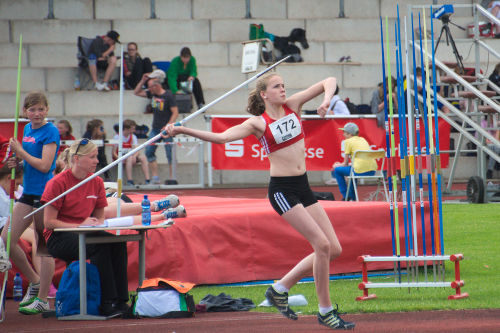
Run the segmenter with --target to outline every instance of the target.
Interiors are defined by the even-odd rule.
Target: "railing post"
[[[54,7],[53,0],[49,0],[48,5],[48,12],[47,19],[55,19],[54,12]]]
[[[155,0],[150,0],[150,19],[156,19],[157,17],[155,11]]]
[[[339,3],[339,13],[338,17],[341,18],[345,18],[344,5],[344,0],[340,0]]]
[[[245,3],[246,12],[245,14],[245,18],[252,18],[250,10],[250,0],[246,0]]]

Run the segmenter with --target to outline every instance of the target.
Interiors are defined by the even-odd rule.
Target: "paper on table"
[[[125,227],[132,226],[133,224],[133,217],[131,216],[127,216],[125,217],[121,217],[108,219],[104,220],[104,223],[99,225],[91,226],[80,226],[80,228],[97,227]]]

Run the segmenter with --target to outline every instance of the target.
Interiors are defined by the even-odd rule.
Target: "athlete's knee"
[[[322,237],[316,241],[313,245],[314,250],[316,255],[328,257],[331,250],[330,248],[330,244],[326,237]]]
[[[337,242],[333,244],[330,244],[330,260],[333,260],[341,255],[342,251],[342,249],[341,245]]]

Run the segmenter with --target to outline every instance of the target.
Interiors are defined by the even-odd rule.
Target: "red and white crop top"
[[[266,126],[264,133],[259,140],[260,144],[268,154],[280,149],[284,148],[304,138],[304,134],[301,122],[296,113],[284,104],[283,108],[285,112],[285,116],[277,120],[271,119],[265,111],[261,116],[261,119],[265,122]]]

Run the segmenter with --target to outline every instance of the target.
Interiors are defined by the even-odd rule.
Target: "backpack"
[[[134,316],[139,317],[168,318],[181,318],[192,317],[196,311],[193,297],[187,293],[196,285],[191,283],[159,278],[143,280],[142,285],[137,290],[137,296],[133,297],[132,312]]]
[[[350,102],[349,98],[346,98],[344,101],[351,115],[352,114],[358,114],[358,110],[356,106],[356,105],[351,102]]]
[[[57,317],[60,317],[72,315],[80,313],[80,306],[79,267],[79,261],[74,261],[65,270],[60,281],[56,296],[55,308]],[[87,284],[87,313],[91,315],[99,315],[99,306],[101,302],[101,292],[99,272],[96,266],[86,262]]]

